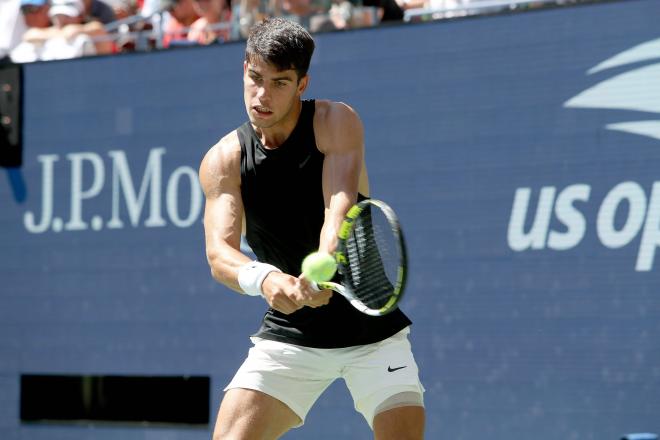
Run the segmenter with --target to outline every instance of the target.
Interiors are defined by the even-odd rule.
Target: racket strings
[[[396,242],[386,217],[376,208],[376,215],[367,207],[355,221],[353,230],[350,237],[346,242],[346,250],[349,263],[346,275],[356,298],[372,309],[378,309],[382,307],[388,302],[394,291],[398,261],[398,254],[394,255],[396,250]]]

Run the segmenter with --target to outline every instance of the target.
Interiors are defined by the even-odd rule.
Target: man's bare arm
[[[322,101],[318,129],[317,143],[319,148],[325,155],[323,173],[323,190],[325,206],[325,220],[320,236],[319,250],[330,253],[334,252],[337,244],[337,233],[347,211],[357,200],[358,191],[368,196],[368,185],[364,160],[364,132],[362,124],[356,112],[345,104]]]
[[[243,207],[240,190],[240,146],[235,133],[231,133],[210,149],[203,160],[199,172],[200,182],[206,198],[204,221],[207,260],[210,266],[212,275],[217,281],[239,292],[243,292],[238,283],[238,269],[243,265],[250,262],[250,258],[240,252],[240,241],[243,218]]]
[[[239,282],[239,271],[252,260],[240,251],[240,242],[244,213],[240,185],[240,145],[234,131],[209,150],[202,162],[199,173],[201,186],[206,197],[204,220],[207,259],[214,279],[240,293],[245,293]],[[275,309],[286,314],[292,313],[304,306],[316,307],[327,303],[330,294],[315,294],[309,286],[294,276],[273,271],[267,274],[259,287],[268,304]]]

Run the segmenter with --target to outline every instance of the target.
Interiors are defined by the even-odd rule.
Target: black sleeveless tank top
[[[301,273],[301,263],[305,256],[318,249],[320,233],[324,219],[324,203],[322,189],[322,171],[324,156],[317,148],[313,126],[315,100],[302,102],[302,110],[297,124],[287,140],[276,149],[265,149],[250,123],[245,123],[237,131],[241,147],[241,190],[246,220],[246,239],[260,261],[272,264],[290,275],[297,276]],[[355,310],[341,294],[334,293],[328,305],[316,308],[304,307],[288,316],[271,308],[266,312],[261,327],[255,336],[304,346],[320,348],[339,348],[374,343],[393,335],[412,323],[399,309],[383,317],[372,317]]]

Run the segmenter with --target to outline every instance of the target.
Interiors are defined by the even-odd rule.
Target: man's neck
[[[289,137],[297,125],[302,109],[302,101],[298,100],[293,106],[289,114],[281,121],[274,126],[273,127],[265,128],[254,127],[256,133],[259,137],[262,144],[266,149],[275,149],[282,145]]]

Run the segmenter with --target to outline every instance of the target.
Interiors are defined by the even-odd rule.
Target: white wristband
[[[238,271],[238,283],[245,294],[252,296],[263,296],[262,283],[270,272],[283,272],[279,269],[272,265],[255,261],[253,261],[240,267]]]

